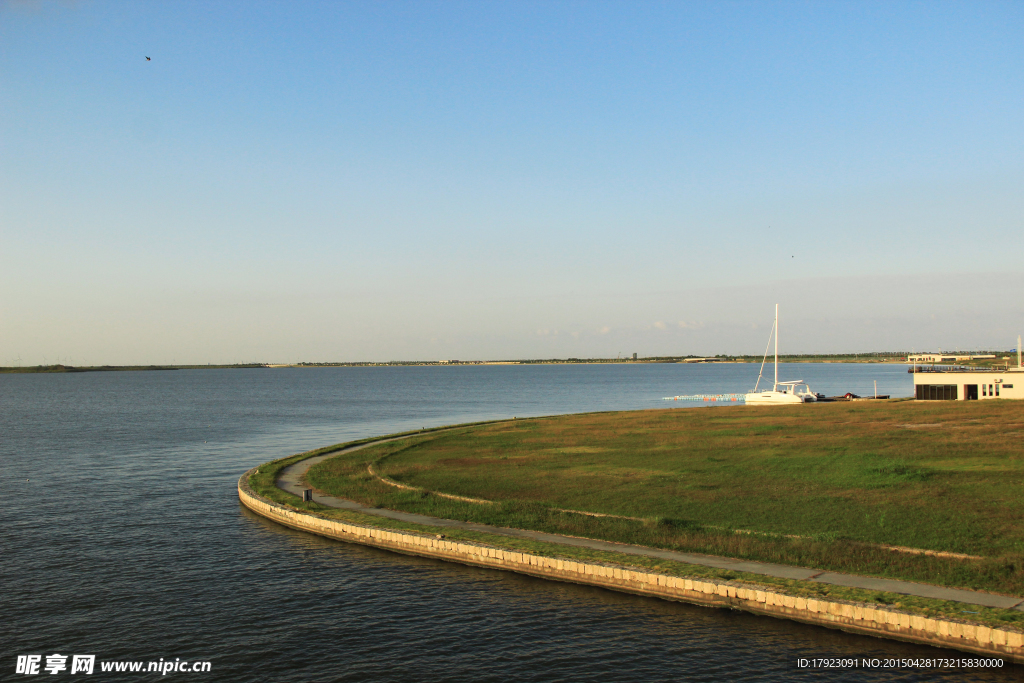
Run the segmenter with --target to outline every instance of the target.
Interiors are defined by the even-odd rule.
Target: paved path
[[[847,574],[790,566],[668,550],[526,530],[506,528],[370,507],[354,501],[314,493],[314,502],[325,506],[356,511],[367,514],[424,525],[454,528],[613,552],[672,560],[697,565],[783,578],[810,581],[840,586],[910,595],[998,608],[1013,608],[1024,611],[1024,598],[936,586],[920,583]],[[375,441],[303,460],[283,469],[275,483],[279,488],[299,496],[307,486],[301,482],[309,468],[322,461],[343,452],[350,452],[385,442]]]

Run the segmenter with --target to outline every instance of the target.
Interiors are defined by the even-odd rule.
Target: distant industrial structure
[[[957,363],[972,360],[992,359],[996,358],[995,354],[968,355],[934,354],[923,354],[909,355],[907,359],[908,363],[924,364],[943,363]]]

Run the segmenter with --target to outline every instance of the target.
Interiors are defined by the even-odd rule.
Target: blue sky
[[[82,3],[6,2],[0,9],[0,363],[125,363],[557,357],[761,352],[776,302],[782,309],[783,352],[1010,347],[1024,328],[1024,266],[1024,6],[1019,3],[485,3]]]

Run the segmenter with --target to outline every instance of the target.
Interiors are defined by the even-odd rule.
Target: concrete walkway
[[[351,510],[371,515],[436,527],[447,527],[571,546],[671,560],[691,564],[782,578],[817,582],[826,584],[953,601],[989,607],[1024,610],[1024,598],[936,586],[920,583],[847,574],[790,566],[668,550],[526,530],[490,526],[482,524],[437,518],[423,515],[370,507],[354,501],[314,493],[313,502],[329,507]],[[275,483],[281,489],[301,497],[302,490],[308,487],[302,483],[308,469],[317,463],[345,452],[349,452],[386,442],[375,441],[303,460],[283,469]],[[402,439],[407,437],[398,437],[387,441]]]

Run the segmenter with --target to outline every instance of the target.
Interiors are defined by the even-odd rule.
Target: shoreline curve
[[[249,487],[248,478],[259,468],[251,468],[239,478],[237,488],[240,503],[255,513],[288,527],[342,541],[371,546],[400,553],[525,574],[541,578],[595,586],[623,592],[711,607],[728,608],[866,635],[952,649],[979,655],[1003,658],[1017,664],[1024,664],[1024,632],[946,619],[930,618],[889,608],[839,600],[827,600],[788,595],[782,591],[758,589],[740,582],[683,577],[657,573],[645,569],[600,562],[583,562],[539,554],[504,550],[484,543],[446,540],[433,533],[390,530],[369,525],[346,522],[291,508],[263,497]]]

